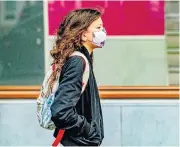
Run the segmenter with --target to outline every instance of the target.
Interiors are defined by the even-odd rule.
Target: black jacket
[[[89,62],[90,68],[90,73],[88,82],[85,90],[81,96],[82,84],[82,77],[85,65],[84,61],[81,57],[77,56],[70,57],[63,66],[60,79],[60,83],[57,91],[55,95],[55,100],[51,107],[52,115],[52,120],[55,124],[57,128],[54,133],[55,138],[56,137],[59,129],[65,129],[65,133],[63,138],[61,142],[64,146],[76,145],[77,146],[96,146],[100,145],[104,137],[104,133],[102,113],[99,95],[97,86],[93,71],[92,62],[90,55],[86,48],[82,47],[79,51],[84,54],[87,58]]]

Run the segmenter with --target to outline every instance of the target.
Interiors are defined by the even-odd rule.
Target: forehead
[[[90,26],[94,26],[101,25],[103,24],[102,19],[100,16],[99,18],[92,22]]]

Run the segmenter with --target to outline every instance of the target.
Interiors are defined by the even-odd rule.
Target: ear
[[[85,42],[87,41],[86,32],[84,31],[81,36],[81,40]]]

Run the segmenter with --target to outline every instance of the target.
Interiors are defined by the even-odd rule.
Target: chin
[[[98,46],[95,48],[102,48],[102,46]]]
[[[102,48],[102,46],[95,46],[95,48]]]

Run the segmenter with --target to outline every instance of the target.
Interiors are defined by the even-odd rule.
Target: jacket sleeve
[[[51,107],[52,116],[52,120],[58,129],[64,129],[69,131],[75,135],[79,135],[79,134],[87,136],[90,130],[90,125],[87,121],[85,117],[80,115],[76,112],[75,106],[79,99],[80,99],[82,87],[82,78],[84,67],[84,63],[83,59],[80,58],[82,57],[73,56],[67,61],[58,89],[56,93],[54,102]]]

